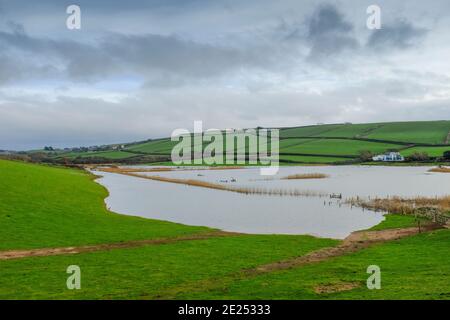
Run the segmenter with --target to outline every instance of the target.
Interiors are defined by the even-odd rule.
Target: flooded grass
[[[385,211],[389,213],[397,213],[407,215],[426,216],[444,224],[450,222],[450,217],[448,214],[450,211],[450,196],[434,197],[419,197],[405,198],[394,196],[396,197],[366,199],[358,197],[347,199],[345,203],[352,205],[376,211]]]

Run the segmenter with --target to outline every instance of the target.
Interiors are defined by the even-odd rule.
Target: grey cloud
[[[93,45],[66,39],[61,40],[34,37],[27,34],[22,26],[14,22],[8,22],[11,32],[0,31],[0,48],[5,56],[9,56],[9,60],[13,61],[16,68],[20,68],[23,62],[27,64],[32,64],[29,74],[30,77],[40,78],[44,76],[49,76],[48,71],[53,70],[53,76],[60,78],[67,77],[74,80],[87,80],[113,74],[120,68],[119,64],[114,63],[113,57],[103,50]],[[0,70],[0,77],[1,79],[2,70]],[[38,72],[39,69],[46,72]]]
[[[350,22],[346,21],[342,13],[341,14],[335,6],[327,4],[320,6],[310,19],[308,23],[308,28],[307,39],[311,45],[310,58],[313,60],[321,59],[325,57],[328,57],[333,54],[337,54],[347,49],[355,49],[359,47],[359,44],[357,40],[352,34],[353,26]]]
[[[349,22],[345,21],[344,17],[338,10],[335,6],[327,4],[327,5],[321,5],[311,18],[309,22],[309,26],[308,37],[312,39],[325,35],[329,34],[340,33],[347,33],[353,30],[353,26]]]
[[[48,67],[57,66],[58,72],[56,76],[73,81],[97,81],[109,76],[116,77],[135,75],[142,78],[146,86],[165,87],[177,86],[194,81],[207,81],[211,79],[245,72],[249,73],[253,71],[281,74],[292,68],[292,64],[302,63],[306,55],[299,52],[299,45],[309,49],[309,61],[318,61],[331,55],[358,46],[358,42],[350,35],[353,27],[333,5],[321,5],[306,22],[306,34],[298,36],[298,25],[288,25],[281,31],[291,33],[284,39],[298,37],[297,42],[286,42],[281,39],[266,39],[248,44],[233,44],[233,40],[221,43],[204,43],[172,35],[146,34],[127,34],[109,33],[98,39],[96,43],[75,41],[67,39],[54,39],[33,37],[27,34],[21,25],[10,23],[11,32],[0,32],[0,47],[12,52],[9,56],[10,60],[22,56],[34,55]],[[34,76],[39,76],[35,69]]]
[[[103,37],[95,44],[84,43],[68,40],[55,40],[44,38],[37,38],[27,35],[20,25],[12,24],[13,32],[0,31],[0,47],[11,61],[24,57],[35,57],[49,66],[56,65],[60,70],[60,75],[76,81],[91,81],[101,79],[107,76],[127,76],[131,73],[146,78],[150,84],[155,77],[162,80],[166,79],[175,84],[174,79],[203,79],[215,76],[220,76],[239,69],[265,69],[276,68],[277,61],[274,56],[264,50],[271,50],[270,46],[262,49],[255,48],[248,50],[208,44],[187,40],[173,35],[167,36],[150,34],[140,35],[125,35],[113,33]],[[0,70],[0,79],[6,77],[5,70]]]
[[[416,44],[423,39],[427,32],[427,30],[413,26],[411,23],[405,20],[401,20],[389,25],[383,25],[381,29],[373,32],[369,38],[367,46],[372,48],[389,50],[394,48],[397,49],[406,49]]]
[[[196,41],[176,35],[144,34],[123,34],[115,33],[103,34],[96,42],[65,39],[53,39],[28,35],[21,25],[13,22],[9,22],[10,32],[0,31],[0,48],[10,63],[20,70],[23,61],[34,65],[29,68],[29,76],[38,78],[51,75],[57,78],[77,82],[95,82],[108,78],[134,76],[141,78],[144,86],[164,88],[181,86],[193,82],[202,82],[243,73],[262,72],[284,74],[295,65],[300,65],[310,62],[322,64],[326,63],[326,67],[335,68],[335,60],[339,59],[342,53],[357,55],[362,54],[358,40],[354,35],[354,27],[334,5],[326,4],[318,7],[302,24],[296,23],[291,24],[284,22],[274,30],[285,37],[271,37],[245,44],[231,40],[212,43]],[[394,46],[405,47],[423,31],[404,23],[373,33],[370,38],[367,46]],[[14,68],[8,67],[0,71],[0,82],[14,81]],[[27,72],[23,68],[15,74],[20,75]]]
[[[115,34],[103,40],[100,47],[117,59],[127,67],[136,71],[149,73],[159,71],[163,73],[181,75],[197,78],[202,78],[214,75],[219,75],[226,71],[240,66],[245,67],[259,66],[257,61],[252,61],[245,53],[232,48],[221,47],[185,40],[175,36],[165,36],[149,34],[145,35],[121,35]]]

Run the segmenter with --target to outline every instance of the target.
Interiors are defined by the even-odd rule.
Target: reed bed
[[[327,194],[314,191],[307,190],[303,190],[291,189],[292,190],[277,188],[245,187],[231,186],[203,181],[191,179],[180,179],[157,176],[144,176],[135,174],[134,176],[153,180],[186,185],[207,188],[212,189],[232,192],[249,195],[253,194],[256,195],[284,196],[292,196],[315,197],[323,197],[328,196]]]
[[[305,174],[295,174],[291,175],[281,178],[283,180],[288,180],[305,179],[319,179],[328,178],[329,176],[325,174],[319,173],[309,173]]]
[[[450,173],[450,168],[448,167],[436,167],[438,168],[433,168],[428,171],[430,172],[446,173]]]
[[[327,197],[329,194],[308,190],[265,188],[257,187],[244,187],[232,186],[221,184],[191,179],[180,179],[153,175],[149,176],[145,175],[141,175],[135,172],[126,171],[119,168],[107,168],[102,170],[106,172],[110,172],[141,178],[157,181],[179,184],[212,189],[232,192],[249,195],[259,195],[282,196],[287,196],[320,197]]]
[[[369,199],[357,197],[348,199],[344,202],[353,206],[357,206],[377,211],[385,211],[389,213],[414,214],[420,211],[428,210],[431,211],[437,211],[443,214],[447,214],[450,210],[450,196],[443,196],[441,197],[421,197],[405,198],[399,197],[377,198]]]
[[[244,167],[240,166],[218,166],[216,167],[209,167],[205,169],[208,170],[231,170],[240,169],[244,169]]]

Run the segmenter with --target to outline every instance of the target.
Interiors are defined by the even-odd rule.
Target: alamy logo
[[[381,271],[379,266],[375,265],[370,265],[367,269],[367,274],[371,274],[367,280],[367,288],[370,290],[377,289],[381,289]]]
[[[242,165],[246,164],[263,166],[260,170],[261,175],[274,175],[278,172],[279,166],[279,129],[228,129],[224,130],[214,129],[210,129],[203,132],[203,126],[201,121],[195,121],[193,134],[186,129],[178,129],[174,131],[171,136],[171,140],[179,142],[172,150],[171,155],[172,162],[177,165]]]
[[[377,30],[381,29],[381,8],[377,5],[370,5],[367,9],[366,11],[369,16],[367,19],[366,24],[368,29],[371,30]]]
[[[66,21],[66,25],[69,30],[77,30],[81,29],[81,10],[79,6],[77,5],[71,5],[67,7],[66,12],[69,16]]]
[[[75,265],[71,265],[67,268],[66,272],[71,275],[67,278],[66,284],[68,289],[71,290],[77,289],[77,290],[81,289],[81,270],[79,266]]]

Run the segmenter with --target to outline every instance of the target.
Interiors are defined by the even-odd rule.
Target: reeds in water
[[[282,196],[292,196],[315,197],[327,197],[328,194],[315,191],[291,189],[251,187],[245,187],[233,186],[192,179],[181,179],[151,175],[152,176],[138,174],[138,173],[128,170],[124,170],[119,168],[106,168],[104,171],[142,178],[152,180],[186,185],[206,188],[225,191],[233,192],[250,195],[250,194],[259,195]]]
[[[450,168],[446,167],[436,167],[438,168],[433,168],[428,171],[430,172],[446,173],[450,173]]]
[[[321,179],[329,177],[328,175],[320,173],[308,173],[306,174],[295,174],[287,176],[282,178],[282,180],[286,180],[303,179]]]
[[[443,213],[446,213],[450,211],[450,196],[434,197],[419,197],[405,198],[394,196],[395,197],[366,199],[358,197],[347,199],[345,202],[353,206],[357,206],[377,211],[385,211],[390,213],[413,214],[422,209],[438,210]]]

